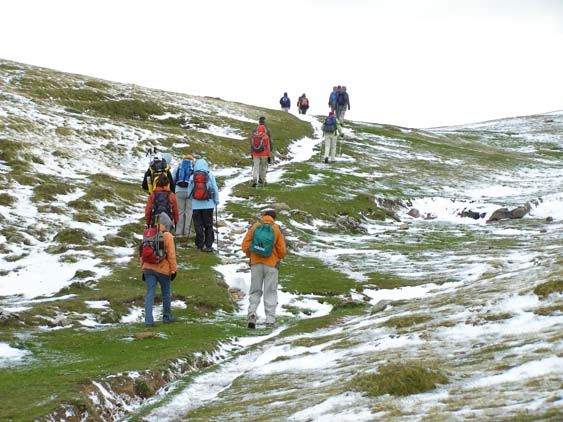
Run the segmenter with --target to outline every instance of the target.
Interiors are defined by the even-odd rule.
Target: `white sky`
[[[350,119],[417,127],[448,125],[563,109],[563,1],[559,0],[262,0],[205,0],[191,1],[169,0],[9,0],[1,4],[0,58],[118,81],[191,94],[213,96],[277,109],[284,90],[288,92],[294,106],[299,95],[305,92],[310,99],[312,113],[326,114],[328,97],[333,85],[347,85],[351,103]]]

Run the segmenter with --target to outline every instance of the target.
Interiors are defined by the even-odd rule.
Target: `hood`
[[[194,171],[208,171],[208,166],[207,162],[203,159],[197,159],[194,166]]]

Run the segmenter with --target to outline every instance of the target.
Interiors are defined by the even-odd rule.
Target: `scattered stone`
[[[228,294],[231,301],[235,302],[239,302],[245,298],[245,293],[241,290],[238,288],[229,288],[228,290]]]
[[[509,210],[505,207],[498,209],[491,214],[491,217],[487,221],[487,223],[495,221],[510,219],[518,219],[522,218],[527,214],[528,214],[531,208],[530,204],[526,203],[525,205]]]
[[[409,229],[409,225],[406,223],[401,223],[401,225],[399,227],[400,230],[407,230]]]
[[[420,216],[420,212],[419,210],[415,208],[411,208],[406,214],[414,218],[419,218]]]
[[[426,220],[433,220],[437,218],[437,216],[435,214],[431,213],[426,213],[425,215],[424,213],[423,219]]]
[[[371,312],[372,314],[375,313],[380,312],[384,310],[393,303],[392,302],[391,300],[380,300],[374,305]]]
[[[458,215],[462,217],[466,217],[471,218],[476,220],[482,218],[484,218],[486,214],[485,212],[480,213],[475,211],[463,209]]]
[[[548,223],[552,223],[554,221],[553,217],[549,216],[547,218],[546,216],[545,222]]]
[[[336,216],[336,225],[346,231],[358,232],[367,233],[367,229],[361,225],[360,221],[355,218],[351,216],[346,215]]]

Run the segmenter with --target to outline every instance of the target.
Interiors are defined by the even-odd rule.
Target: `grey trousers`
[[[266,323],[275,323],[275,315],[278,302],[277,290],[278,282],[278,270],[273,267],[267,266],[263,264],[256,264],[251,266],[251,283],[249,293],[249,303],[248,314],[255,314],[263,293],[264,297],[264,306],[266,317]]]
[[[175,194],[177,200],[179,211],[179,220],[176,226],[176,235],[188,235],[188,229],[189,229],[192,217],[192,199],[188,197],[188,191],[179,191]],[[192,230],[194,229],[192,226]]]
[[[268,157],[254,156],[253,159],[253,165],[252,180],[255,184],[258,180],[262,183],[266,183],[266,176],[268,164]]]

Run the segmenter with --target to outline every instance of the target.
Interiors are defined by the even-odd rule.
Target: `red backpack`
[[[213,195],[210,187],[209,180],[209,175],[207,171],[199,170],[194,172],[193,177],[193,188],[190,197],[197,200],[204,200],[211,199]]]
[[[252,135],[251,142],[251,152],[263,152],[266,148],[265,141],[267,138],[266,129],[264,125],[261,125],[256,128]]]
[[[156,226],[146,228],[143,233],[143,240],[140,247],[140,254],[142,262],[145,263],[158,264],[167,257],[164,248],[164,243],[161,230],[158,223]]]

